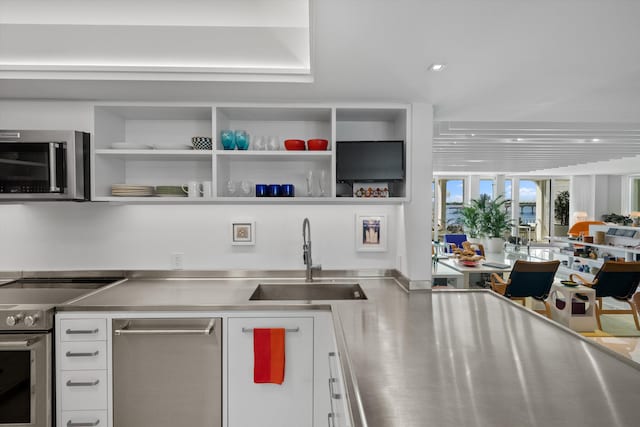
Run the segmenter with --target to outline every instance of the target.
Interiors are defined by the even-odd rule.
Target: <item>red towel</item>
[[[285,328],[254,328],[254,383],[267,383],[282,384],[284,380],[285,356]]]

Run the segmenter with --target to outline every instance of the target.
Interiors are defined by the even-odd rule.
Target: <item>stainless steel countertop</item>
[[[369,299],[365,301],[330,302],[335,317],[340,319],[339,332],[348,350],[347,380],[352,376],[358,388],[349,393],[353,411],[362,408],[367,420],[356,421],[356,426],[384,427],[465,426],[550,426],[565,425],[588,426],[634,426],[638,424],[637,408],[640,401],[640,366],[550,321],[488,291],[415,291],[408,293],[392,278],[351,278],[360,283]],[[256,279],[134,279],[102,290],[74,303],[63,306],[60,310],[157,310],[253,308],[300,308],[300,303],[247,301],[256,284],[265,281]]]

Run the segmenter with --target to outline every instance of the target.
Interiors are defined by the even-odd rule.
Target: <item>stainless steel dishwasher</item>
[[[222,385],[221,318],[156,318],[152,319],[113,319],[113,391],[114,427],[162,427],[166,426],[215,427],[222,425]]]

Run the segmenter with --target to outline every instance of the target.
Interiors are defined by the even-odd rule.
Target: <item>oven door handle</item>
[[[38,341],[39,341],[39,338],[34,338],[30,339],[22,340],[4,341],[0,340],[0,348],[14,347],[19,347],[26,348],[31,346]]]

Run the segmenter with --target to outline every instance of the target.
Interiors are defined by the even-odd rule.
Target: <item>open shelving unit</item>
[[[336,197],[345,193],[337,191],[335,142],[343,140],[403,140],[405,144],[405,165],[410,154],[409,105],[371,106],[367,105],[343,106],[305,104],[199,104],[102,103],[93,105],[92,200],[126,203],[358,203],[370,204],[401,203],[410,199],[409,182],[394,183],[390,198]],[[209,198],[155,197],[120,197],[111,195],[111,186],[117,184],[150,185],[184,185],[189,181],[213,181],[213,195]],[[250,134],[249,150],[224,150],[219,137],[221,130],[242,130]],[[328,139],[329,145],[326,151],[285,151],[283,144],[284,139],[310,140],[314,138]],[[254,197],[256,184],[294,184],[296,197]],[[187,150],[193,136],[212,137],[213,150]],[[114,149],[113,143],[148,145],[150,149]],[[229,189],[239,187],[243,181],[252,188],[250,196]],[[259,140],[263,143],[258,147],[255,143]]]

